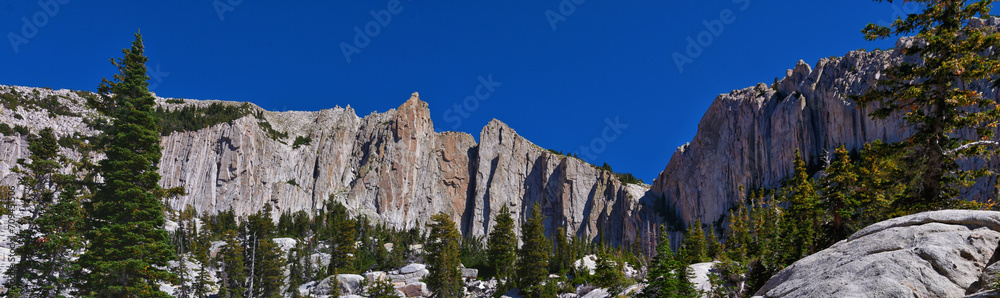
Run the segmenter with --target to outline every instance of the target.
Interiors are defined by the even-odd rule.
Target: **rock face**
[[[665,169],[652,184],[652,192],[688,224],[699,218],[706,223],[712,223],[724,216],[746,194],[739,191],[741,185],[746,193],[753,189],[775,187],[792,172],[794,153],[798,149],[806,160],[816,163],[842,145],[850,149],[859,149],[863,144],[876,140],[896,142],[911,134],[911,129],[895,116],[882,120],[868,117],[873,108],[861,109],[848,97],[864,93],[888,66],[900,63],[904,59],[900,50],[915,43],[912,38],[904,37],[898,41],[895,49],[887,51],[853,51],[842,57],[821,58],[813,68],[801,61],[782,78],[770,86],[764,84],[719,95],[702,118],[694,139],[676,150]],[[968,198],[982,200],[995,197],[988,186],[973,188],[963,195]],[[969,88],[983,92],[987,97],[997,97],[997,92],[985,84],[971,84]],[[987,24],[998,25],[1000,19],[992,19]]]
[[[427,103],[415,93],[396,109],[359,118],[349,106],[311,112],[268,112],[250,104],[252,112],[238,119],[195,131],[175,132],[161,139],[160,183],[164,188],[183,186],[188,194],[166,201],[174,210],[191,206],[199,212],[213,213],[233,209],[238,215],[253,214],[268,202],[273,206],[275,219],[282,213],[303,210],[313,214],[331,199],[345,204],[353,215],[364,215],[395,228],[407,228],[429,222],[432,215],[441,212],[451,215],[464,235],[482,236],[489,232],[495,212],[503,204],[509,205],[516,219],[525,219],[532,203],[540,203],[544,214],[549,216],[545,226],[566,225],[568,234],[594,239],[603,228],[605,238],[615,243],[635,241],[636,230],[646,228],[644,220],[658,221],[650,209],[641,204],[649,186],[621,184],[613,175],[577,159],[551,153],[531,143],[499,120],[491,121],[480,133],[480,145],[469,133],[435,132]],[[52,115],[42,108],[23,105],[14,110],[0,109],[0,124],[27,126],[33,133],[45,127],[54,127],[58,137],[95,134],[85,126],[83,118],[95,114],[78,92],[0,85],[0,93],[17,93],[27,99],[52,97],[78,115]],[[29,155],[25,136],[0,134],[0,184],[16,186],[17,176],[10,171],[16,160]],[[187,106],[204,106],[214,103],[234,105],[239,103],[157,98],[158,106],[169,110]],[[275,137],[267,128],[287,133],[287,137]],[[293,142],[298,138],[312,140],[304,144]]]
[[[829,248],[797,261],[771,278],[756,294],[768,297],[959,297],[978,292],[983,285],[979,280],[987,278],[983,273],[985,269],[996,261],[996,254],[1000,237],[1000,212],[955,210],[920,213],[892,219],[871,225]]]

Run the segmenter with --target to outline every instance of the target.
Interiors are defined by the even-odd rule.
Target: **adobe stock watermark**
[[[159,63],[153,68],[147,69],[147,72],[150,78],[151,83],[148,88],[151,91],[157,88],[164,80],[164,79],[170,75],[170,73],[161,71]]]
[[[466,97],[461,104],[455,103],[452,108],[444,112],[444,119],[448,122],[453,124],[451,129],[457,130],[465,119],[471,116],[471,113],[479,109],[481,101],[488,100],[496,90],[495,88],[501,86],[503,82],[497,82],[493,80],[492,73],[484,77],[480,75],[477,79],[480,84],[474,90],[472,94]]]
[[[213,0],[212,5],[217,14],[220,21],[224,21],[226,13],[234,11],[238,6],[242,4],[243,0]]]
[[[59,12],[62,5],[68,4],[71,0],[41,0],[36,3],[40,6],[40,10],[31,15],[30,20],[28,16],[21,17],[22,25],[20,35],[12,31],[7,34],[7,37],[15,54],[19,53],[19,46],[29,43],[30,39],[34,38],[38,34],[40,29],[48,25],[51,18],[54,18]]]
[[[890,3],[893,11],[889,22],[881,19],[877,22],[878,25],[887,27],[891,25],[897,18],[901,18],[905,19],[909,14],[913,14],[918,12],[923,8],[913,2],[909,1],[905,1],[905,3],[901,4],[897,2],[895,3]]]
[[[629,126],[628,124],[621,123],[619,116],[615,116],[613,120],[609,117],[604,119],[606,125],[603,129],[601,135],[592,139],[589,144],[581,146],[576,154],[576,155],[584,158],[584,160],[591,161],[596,160],[597,156],[606,151],[609,144],[615,141]]]
[[[687,45],[683,53],[675,51],[672,55],[674,61],[679,72],[683,73],[685,64],[693,63],[696,58],[700,57],[703,53],[705,48],[709,47],[724,31],[726,25],[732,24],[736,19],[733,10],[727,8],[720,11],[718,18],[710,20],[704,20],[702,23],[706,29],[693,36],[686,37]],[[750,6],[750,0],[730,0],[735,4],[742,4],[737,8],[741,11],[745,11]]]
[[[544,12],[545,16],[551,27],[553,31],[557,30],[556,24],[559,22],[565,22],[569,16],[575,13],[577,6],[582,4],[586,2],[586,0],[562,0],[559,4],[556,10],[549,9]]]
[[[377,11],[373,10],[369,12],[373,20],[366,23],[362,28],[356,25],[353,29],[356,33],[353,40],[353,45],[346,42],[341,42],[339,46],[348,64],[352,62],[351,55],[360,54],[361,50],[369,46],[373,38],[377,37],[385,28],[389,26],[394,15],[397,15],[403,11],[404,7],[400,5],[400,0],[389,0],[386,5],[386,9]]]

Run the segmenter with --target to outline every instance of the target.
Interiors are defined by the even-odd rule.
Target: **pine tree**
[[[196,240],[191,242],[191,251],[194,260],[198,262],[198,278],[194,280],[193,291],[195,297],[206,297],[213,293],[212,289],[216,286],[209,277],[210,268],[212,261],[210,256],[211,240],[210,229],[204,227],[200,228],[196,225],[192,225],[194,228],[194,239]]]
[[[836,149],[834,159],[825,170],[826,174],[820,181],[820,188],[826,200],[827,209],[832,219],[830,235],[831,239],[826,240],[831,243],[847,237],[850,231],[844,226],[852,221],[856,208],[860,207],[859,201],[854,193],[858,183],[857,173],[850,159],[849,153],[843,145]]]
[[[427,258],[429,274],[427,278],[427,284],[434,293],[434,297],[459,297],[464,296],[462,275],[459,269],[460,262],[459,255],[461,235],[448,215],[443,213],[439,213],[431,217],[432,222],[428,225],[430,232],[427,243]]]
[[[70,260],[83,245],[82,237],[79,232],[82,216],[76,183],[71,176],[62,175],[57,172],[66,162],[66,158],[59,154],[52,128],[46,128],[41,131],[39,136],[29,138],[29,145],[31,164],[20,159],[19,166],[15,171],[21,174],[20,183],[25,189],[22,200],[25,204],[33,206],[31,215],[24,220],[28,227],[22,230],[15,236],[14,241],[17,246],[13,252],[20,260],[7,270],[8,279],[5,285],[8,290],[7,295],[13,297],[56,297],[65,294],[72,280],[71,275],[76,267]],[[58,200],[53,199],[58,191]]]
[[[555,235],[554,255],[550,264],[550,272],[558,273],[561,277],[566,275],[572,265],[572,249],[568,243],[565,228],[560,226],[556,228]]]
[[[647,279],[648,285],[643,292],[645,297],[672,297],[676,295],[679,286],[678,281],[673,275],[673,271],[676,266],[675,263],[680,262],[676,260],[670,244],[669,235],[664,225],[660,225],[660,236],[656,250],[657,252],[652,261]]]
[[[220,279],[220,290],[218,296],[222,298],[228,298],[245,297],[246,293],[247,270],[244,259],[244,248],[237,234],[237,230],[228,230],[222,233],[222,238],[225,243],[219,254],[223,268],[223,273]]]
[[[706,242],[706,262],[709,262],[719,258],[723,250],[722,245],[717,236],[713,228],[710,225],[707,232],[705,232]]]
[[[977,177],[992,174],[983,163],[970,170],[959,169],[956,159],[993,154],[998,142],[993,139],[1000,112],[995,99],[973,89],[984,81],[994,81],[994,87],[1000,85],[997,75],[1000,63],[995,51],[1000,45],[1000,34],[994,26],[974,24],[973,18],[989,19],[994,0],[970,1],[948,0],[944,1],[912,0],[917,4],[925,7],[922,12],[907,15],[896,20],[888,27],[869,23],[863,31],[866,40],[874,40],[916,33],[914,45],[901,50],[908,60],[889,68],[865,94],[853,98],[864,107],[874,106],[873,117],[884,119],[893,115],[902,115],[903,120],[914,128],[914,133],[902,142],[907,180],[912,182],[906,197],[897,201],[897,207],[912,212],[945,207],[960,193],[958,187],[971,185]]]
[[[273,240],[276,230],[271,218],[271,204],[265,204],[262,210],[247,217],[245,227],[241,229],[243,233],[242,238],[246,240],[243,245],[247,248],[244,252],[244,260],[249,280],[246,286],[250,297],[280,297],[284,278],[284,266],[286,262],[282,252],[278,246]]]
[[[159,289],[158,283],[174,279],[173,274],[166,270],[168,261],[176,259],[164,227],[163,204],[156,195],[162,191],[158,183],[160,176],[156,169],[161,156],[157,120],[153,111],[154,99],[148,88],[143,45],[141,35],[137,33],[131,48],[123,50],[124,58],[112,62],[119,70],[112,81],[105,79],[98,90],[102,100],[110,109],[104,110],[113,122],[102,133],[106,138],[105,159],[99,162],[99,174],[104,180],[91,200],[84,205],[88,215],[85,237],[90,245],[78,262],[87,273],[82,275],[78,289],[81,296],[110,297],[169,297]]]
[[[794,174],[787,187],[783,191],[789,205],[787,212],[782,213],[781,228],[782,234],[781,239],[785,242],[781,250],[784,255],[781,265],[786,266],[799,259],[814,252],[816,248],[815,244],[818,237],[820,208],[815,181],[808,175],[805,163],[796,149],[794,164]]]
[[[502,290],[510,285],[505,283],[511,282],[515,272],[516,255],[517,245],[517,239],[514,233],[514,222],[508,207],[505,204],[494,217],[495,223],[487,241],[489,261],[496,275],[497,280],[501,283],[498,290]]]
[[[695,222],[688,226],[688,227],[684,234],[684,238],[681,243],[681,247],[683,247],[685,252],[680,259],[686,265],[710,261],[707,255],[708,244],[707,244],[704,232],[701,226],[700,220],[695,220]]]
[[[673,269],[673,275],[677,282],[677,290],[676,295],[672,296],[673,297],[693,298],[701,296],[699,292],[695,287],[691,280],[694,278],[694,273],[690,266],[681,262],[674,262],[675,266]],[[679,254],[684,254],[684,248],[680,248]]]
[[[615,259],[610,253],[603,253],[598,256],[598,258],[595,270],[595,283],[598,287],[609,289],[610,292],[615,293],[621,291],[625,284],[624,267],[624,262],[619,259]]]
[[[326,224],[325,228],[327,239],[331,239],[330,251],[331,259],[329,266],[329,272],[336,268],[341,273],[348,273],[353,272],[355,249],[356,233],[355,222],[349,218],[346,207],[342,204],[338,202],[334,202],[332,198],[327,202]]]
[[[520,288],[526,297],[538,297],[543,290],[542,283],[547,280],[548,274],[548,263],[550,251],[550,244],[544,233],[544,217],[541,212],[540,204],[536,203],[532,206],[531,217],[522,225],[521,229],[522,245],[518,253],[517,269],[519,281],[518,283]]]

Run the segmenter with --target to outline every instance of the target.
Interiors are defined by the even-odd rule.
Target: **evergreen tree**
[[[498,291],[508,287],[514,276],[515,270],[517,243],[517,239],[514,233],[514,222],[508,207],[505,204],[494,217],[494,226],[487,241],[489,261],[496,274],[496,279],[501,282],[498,286]]]
[[[271,204],[265,204],[262,210],[247,217],[242,237],[245,241],[244,260],[249,279],[246,285],[250,297],[281,297],[281,288],[283,284],[285,259],[281,250],[273,240],[276,232],[271,217]]]
[[[342,204],[334,201],[331,197],[327,204],[327,210],[325,223],[327,228],[325,228],[327,239],[331,239],[330,251],[331,259],[329,266],[329,272],[333,272],[333,269],[337,269],[341,273],[348,273],[353,272],[355,249],[356,233],[355,222],[349,218],[346,207]]]
[[[789,205],[787,212],[782,213],[781,228],[784,243],[782,251],[784,255],[781,265],[786,266],[797,260],[814,252],[816,248],[815,244],[819,234],[820,207],[816,189],[816,183],[808,175],[805,163],[796,149],[794,164],[794,174],[787,187],[783,190]]]
[[[860,207],[858,198],[854,194],[857,183],[857,172],[851,163],[849,153],[843,145],[836,149],[834,159],[825,170],[826,174],[820,181],[820,185],[823,195],[826,200],[826,208],[832,220],[831,224],[831,228],[827,242],[831,244],[849,236],[849,231],[846,226],[848,222],[852,221],[856,208]]]
[[[673,262],[677,266],[673,268],[674,277],[677,281],[677,294],[671,297],[695,298],[700,296],[699,292],[695,287],[691,280],[694,278],[694,273],[690,266],[681,262]],[[680,248],[680,253],[683,254],[684,248]]]
[[[949,0],[945,1],[913,0],[914,3],[925,7],[922,11],[899,18],[887,27],[870,23],[863,31],[866,40],[884,39],[894,35],[909,35],[916,33],[916,43],[902,50],[907,59],[898,65],[890,67],[865,94],[854,98],[863,107],[874,106],[873,117],[884,119],[893,115],[902,115],[903,120],[914,128],[914,133],[902,142],[907,181],[910,189],[904,199],[896,201],[898,208],[912,212],[945,207],[959,194],[959,187],[971,185],[977,177],[992,174],[983,162],[969,170],[959,168],[956,160],[960,158],[977,157],[993,153],[998,143],[993,140],[997,121],[1000,120],[1000,111],[994,98],[973,89],[982,82],[995,80],[994,87],[1000,85],[997,74],[1000,64],[996,51],[1000,42],[1000,35],[994,26],[973,24],[972,18],[990,19],[993,0],[971,1]]]
[[[708,244],[707,244],[704,231],[701,227],[700,220],[695,220],[695,222],[688,226],[688,227],[684,234],[684,238],[681,243],[685,253],[679,256],[683,256],[679,259],[686,265],[710,261],[707,255]]]
[[[239,240],[236,230],[228,230],[222,233],[222,238],[225,243],[218,255],[221,260],[223,269],[223,273],[220,279],[220,288],[218,296],[222,298],[230,298],[245,297],[246,293],[247,271],[244,260],[244,249],[243,245]]]
[[[536,202],[531,209],[531,217],[522,225],[521,229],[522,245],[518,253],[517,269],[519,281],[519,286],[526,297],[539,297],[543,290],[541,285],[548,279],[548,263],[550,251],[550,244],[544,233],[544,217],[541,212],[541,206]]]
[[[669,235],[664,225],[660,225],[660,237],[657,246],[656,253],[650,265],[649,273],[647,277],[648,285],[643,292],[645,297],[671,297],[676,295],[679,286],[677,279],[673,277],[673,271],[676,266],[676,260],[669,241]]]
[[[624,263],[622,260],[613,258],[612,254],[606,253],[602,253],[598,258],[595,270],[595,282],[598,287],[609,289],[613,294],[621,291],[625,285],[626,281],[624,274]]]
[[[374,281],[374,285],[369,286],[365,291],[366,296],[370,298],[398,298],[396,289],[392,282],[386,278],[378,278]]]
[[[705,234],[706,240],[706,261],[710,262],[720,257],[723,249],[722,245],[717,236],[715,232],[715,229],[710,226],[709,225],[708,230]]]
[[[137,33],[131,48],[123,50],[124,58],[112,62],[119,70],[112,81],[105,79],[98,90],[105,105],[101,110],[112,119],[112,123],[102,133],[106,139],[105,159],[99,162],[99,174],[104,180],[91,200],[84,205],[88,215],[85,237],[90,245],[78,262],[87,274],[82,274],[78,288],[81,296],[109,297],[169,297],[159,289],[158,283],[174,279],[173,274],[166,270],[168,261],[175,259],[164,226],[163,205],[157,194],[163,192],[158,184],[160,177],[156,169],[161,156],[157,120],[153,113],[154,99],[148,88],[142,37]]]
[[[567,273],[572,265],[572,249],[567,240],[565,228],[560,226],[556,228],[555,235],[555,241],[554,254],[551,262],[550,263],[550,271],[565,277]]]
[[[426,282],[433,292],[435,297],[460,297],[464,294],[462,276],[459,266],[460,264],[459,255],[461,235],[448,215],[443,213],[439,213],[431,217],[432,222],[428,225],[430,232],[427,243],[427,258],[429,274]]]
[[[206,297],[213,293],[212,289],[217,285],[210,279],[209,274],[212,261],[210,256],[211,240],[210,230],[206,228],[200,228],[196,225],[192,225],[194,228],[194,239],[196,240],[191,242],[192,245],[190,250],[194,260],[198,262],[198,277],[194,280],[193,291],[195,297]]]
[[[14,242],[17,246],[13,252],[20,260],[6,271],[8,278],[5,286],[8,290],[7,295],[13,297],[56,297],[66,294],[71,281],[71,274],[75,268],[70,259],[75,256],[75,252],[83,247],[82,237],[79,232],[82,216],[77,187],[71,176],[62,175],[57,172],[67,160],[59,154],[52,128],[46,128],[41,131],[39,136],[29,138],[29,146],[31,163],[20,160],[15,172],[21,174],[20,183],[25,189],[22,200],[27,205],[31,206],[31,215],[21,220],[28,226],[15,235]],[[58,192],[58,201],[53,197]]]

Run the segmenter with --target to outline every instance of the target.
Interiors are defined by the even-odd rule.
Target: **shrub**
[[[305,137],[301,136],[297,136],[293,144],[293,149],[297,149],[299,147],[303,145],[307,146],[311,144],[311,137],[307,136]]]

